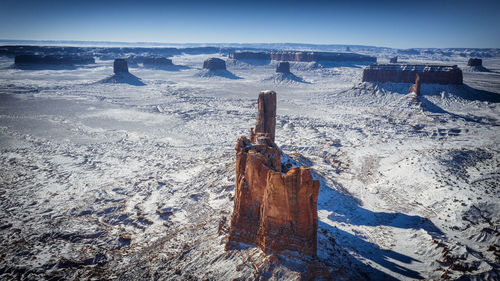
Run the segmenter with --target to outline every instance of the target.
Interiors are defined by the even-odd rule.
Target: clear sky
[[[422,47],[489,47],[500,48],[500,0],[439,0],[391,1],[387,0],[317,1],[272,1],[250,0],[244,1],[188,0],[178,1],[88,0],[84,1],[60,0],[0,0],[0,39],[63,40],[139,42],[182,43],[281,43],[285,42],[323,44],[353,44],[401,48]]]

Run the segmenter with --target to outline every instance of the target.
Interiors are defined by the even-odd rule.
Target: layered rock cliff
[[[316,256],[316,249],[318,220],[317,211],[317,200],[320,182],[313,180],[310,169],[303,167],[294,167],[287,171],[282,169],[281,160],[281,151],[274,142],[276,115],[276,93],[271,91],[259,93],[259,107],[255,132],[251,129],[250,138],[242,137],[238,140],[236,147],[236,176],[234,209],[226,248],[230,249],[241,243],[256,245],[267,253],[279,253],[285,250],[291,250],[307,256]]]
[[[386,82],[413,83],[416,79],[417,73],[420,77],[421,83],[448,84],[463,84],[463,75],[462,70],[455,65],[420,65],[398,64],[373,64],[363,69],[362,82]]]
[[[353,53],[320,52],[291,51],[256,52],[239,51],[229,54],[229,58],[240,60],[253,60],[257,59],[264,60],[289,61],[306,62],[316,62],[320,61],[337,62],[376,62],[376,57]]]

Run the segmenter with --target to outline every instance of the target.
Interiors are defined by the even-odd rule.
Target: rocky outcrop
[[[390,63],[397,63],[398,61],[398,57],[396,56],[392,58],[390,58]]]
[[[396,64],[373,64],[363,69],[362,82],[384,82],[413,83],[416,79],[416,74],[420,75],[421,83],[448,84],[463,84],[463,77],[462,70],[455,65],[432,65],[428,64],[422,65]]]
[[[345,53],[323,52],[314,52],[292,51],[282,51],[278,52],[271,52],[270,55],[272,60],[283,61],[315,62],[323,61],[330,62],[376,62],[376,58],[369,56],[353,53]]]
[[[236,147],[236,175],[234,209],[226,248],[231,249],[241,243],[259,246],[265,253],[279,253],[285,250],[291,250],[307,256],[316,256],[316,250],[318,218],[317,213],[317,200],[320,182],[313,180],[311,172],[308,168],[302,167],[282,168],[281,157],[281,152],[274,142],[276,118],[276,93],[271,91],[259,93],[258,103],[259,107],[255,131],[251,128],[250,139],[242,136],[238,141]]]
[[[278,171],[270,171],[267,176],[267,185],[265,190],[261,212],[261,221],[257,236],[257,244],[265,253],[277,253],[287,250],[295,251],[308,256],[315,256],[317,248],[317,229],[318,225],[317,208],[317,201],[319,189],[319,182],[313,180],[310,169],[302,167],[293,167],[285,175]]]
[[[120,73],[128,73],[128,65],[126,60],[124,59],[115,59],[113,65],[113,70],[115,74]]]
[[[416,76],[415,84],[412,85],[409,90],[409,93],[415,93],[416,97],[418,97],[420,96],[421,82],[420,76],[418,73]]]
[[[29,54],[25,55],[15,55],[15,64],[40,64],[63,65],[88,64],[95,64],[95,59],[90,56],[84,56],[76,55],[72,56],[64,55],[36,55]]]
[[[482,66],[482,59],[476,58],[470,58],[467,63],[467,66]]]
[[[255,134],[251,138],[252,142],[256,142],[255,136],[267,136],[274,144],[275,138],[276,112],[277,101],[275,92],[271,91],[267,92],[260,92],[258,99],[258,111],[255,129]]]
[[[219,58],[211,58],[204,61],[203,66],[204,69],[213,70],[226,70],[226,65],[225,61]]]
[[[331,62],[376,62],[376,58],[369,56],[353,53],[318,52],[292,51],[257,52],[251,52],[243,51],[241,52],[236,52],[229,54],[229,58],[239,60],[267,60],[286,61],[309,62],[316,62],[320,61]]]
[[[290,63],[288,62],[279,62],[277,66],[276,72],[279,73],[290,73]]]

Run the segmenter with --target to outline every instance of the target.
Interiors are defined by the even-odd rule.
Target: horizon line
[[[100,44],[107,44],[112,43],[112,44],[135,45],[133,44],[146,45],[148,44],[153,45],[190,45],[188,44],[197,45],[209,45],[205,47],[210,47],[210,45],[214,45],[213,47],[220,47],[215,45],[280,45],[278,44],[302,45],[325,46],[353,47],[381,48],[399,50],[422,49],[500,49],[500,47],[426,47],[404,48],[398,48],[382,46],[355,44],[346,44],[324,43],[309,43],[287,42],[258,42],[256,43],[246,42],[185,42],[181,43],[177,42],[158,42],[136,41],[111,41],[89,40],[66,40],[44,39],[0,39],[0,42],[11,42],[56,43],[81,43],[89,45],[93,43]]]

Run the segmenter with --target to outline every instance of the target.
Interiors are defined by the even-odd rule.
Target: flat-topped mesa
[[[276,93],[272,91],[266,91],[259,94],[258,102],[259,106],[255,132],[251,130],[250,139],[244,137],[239,138],[236,147],[236,177],[234,207],[226,249],[237,247],[241,243],[259,246],[265,253],[279,253],[285,250],[295,251],[305,256],[316,256],[316,251],[318,218],[317,213],[317,201],[319,189],[319,181],[313,180],[310,168],[300,167],[294,167],[287,171],[282,171],[281,160],[281,152],[274,142],[274,138],[276,115]]]
[[[424,64],[420,65],[400,64],[373,64],[364,68],[362,80],[364,82],[385,82],[408,83],[413,83],[416,79],[416,75],[419,74],[422,83],[447,84],[463,84],[463,77],[462,70],[455,65],[436,65]]]
[[[330,62],[376,62],[376,57],[353,53],[322,52],[289,51],[256,52],[246,51],[237,51],[228,55],[230,59],[243,60],[267,60],[286,61],[309,62],[327,61]]]
[[[271,52],[270,56],[272,60],[283,61],[313,62],[327,61],[330,62],[376,62],[376,57],[353,53],[346,53],[324,52],[315,52],[293,51],[280,51],[278,52]]]
[[[276,72],[279,73],[290,73],[290,63],[288,62],[279,62],[277,66]]]
[[[128,65],[126,59],[115,59],[113,65],[113,70],[115,74],[122,73],[128,73]]]
[[[476,58],[470,58],[467,63],[467,66],[482,66],[482,59]]]
[[[226,70],[226,62],[223,60],[219,58],[211,58],[204,61],[203,66],[204,69],[213,70]]]

